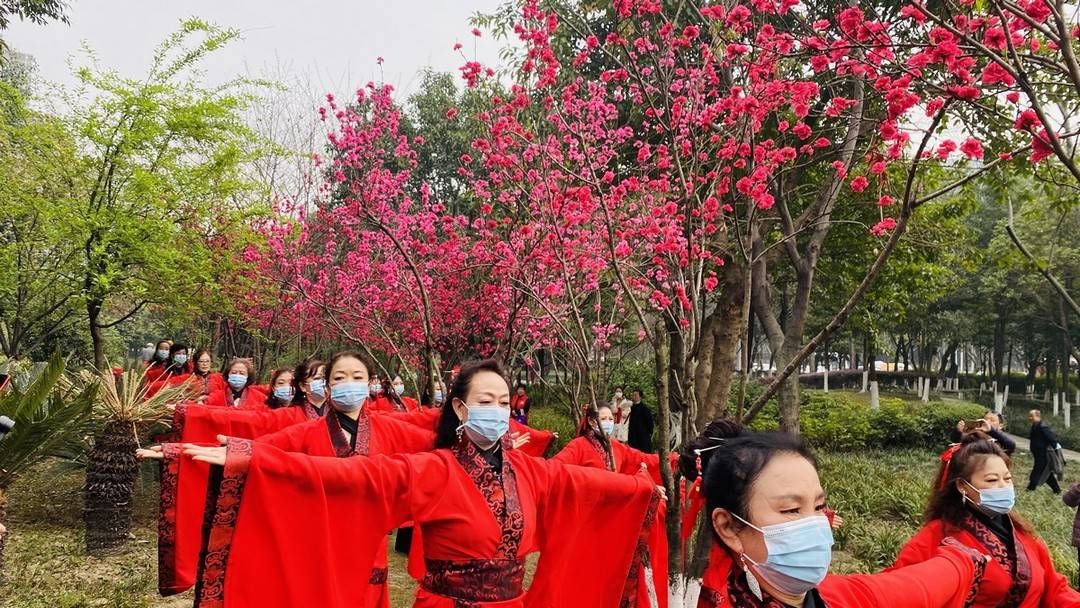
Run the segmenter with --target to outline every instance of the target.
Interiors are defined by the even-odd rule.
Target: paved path
[[[1015,442],[1018,450],[1030,452],[1029,439],[1010,434],[1009,435]],[[1064,449],[1062,451],[1066,460],[1070,462],[1080,462],[1080,452]]]

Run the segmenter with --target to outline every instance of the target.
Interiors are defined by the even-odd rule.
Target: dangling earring
[[[745,577],[749,591],[760,601],[763,601],[763,594],[759,582],[749,568],[745,554],[739,556],[743,566]]]

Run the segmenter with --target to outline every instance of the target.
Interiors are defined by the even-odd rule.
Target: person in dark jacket
[[[1003,450],[1007,455],[1011,457],[1015,451],[1016,445],[1015,441],[1004,432],[1003,423],[1001,416],[993,411],[989,411],[984,417],[987,427],[985,431]]]
[[[1034,464],[1028,486],[1028,491],[1033,491],[1045,481],[1054,493],[1060,493],[1060,487],[1057,479],[1051,470],[1047,452],[1059,445],[1058,439],[1049,426],[1043,423],[1040,410],[1031,410],[1028,417],[1031,424],[1029,439],[1031,452],[1034,460]]]
[[[654,423],[652,413],[642,401],[642,395],[640,390],[634,390],[631,394],[632,405],[629,417],[627,445],[642,452],[651,453],[653,449],[652,444],[652,438]]]
[[[1062,497],[1064,503],[1071,508],[1077,508],[1080,504],[1080,481],[1072,485],[1064,494]],[[1074,520],[1071,544],[1078,549],[1078,559],[1080,559],[1080,510],[1078,510]],[[1078,573],[1077,583],[1080,587],[1080,573]]]

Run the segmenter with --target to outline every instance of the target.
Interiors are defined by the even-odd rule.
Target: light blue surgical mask
[[[360,409],[364,401],[369,397],[370,391],[367,383],[363,382],[345,382],[334,385],[330,391],[330,400],[334,407],[340,411],[345,412],[352,412]]]
[[[156,351],[156,355],[158,360],[163,361],[167,360],[169,355],[169,349],[160,349]]]
[[[188,354],[178,354],[173,357],[174,363],[181,366],[185,365],[188,361]]]
[[[600,422],[600,427],[606,436],[611,436],[615,428],[615,424],[613,420],[604,420]]]
[[[492,446],[502,438],[509,430],[509,409],[498,405],[469,405],[467,409],[467,418],[463,426],[465,431],[473,442],[485,449]]]
[[[1003,515],[1010,513],[1015,504],[1015,489],[1013,485],[997,488],[980,489],[975,487],[965,480],[964,483],[979,493],[980,501],[978,506],[987,511],[994,514]]]
[[[435,404],[436,403],[442,403],[444,399],[443,391],[439,390],[435,390],[433,396]]]
[[[795,596],[803,595],[818,586],[827,574],[831,562],[833,539],[831,526],[826,516],[818,515],[797,520],[758,528],[740,517],[731,515],[740,521],[763,534],[768,557],[764,563],[757,563],[744,554],[742,558],[754,566],[754,573],[766,579],[769,584],[783,593]]]
[[[369,390],[370,394],[374,394],[377,395],[381,393],[382,391],[382,387],[379,383],[374,385],[370,385]]]
[[[403,385],[394,385],[394,389],[395,391],[399,396],[404,394],[405,390],[405,386]]]
[[[324,379],[314,379],[309,382],[309,393],[320,401],[324,400],[326,396],[326,390],[325,392],[326,385]]]
[[[247,383],[248,377],[246,374],[238,374],[230,373],[228,376],[228,384],[235,390],[239,390],[245,387]]]
[[[273,393],[276,398],[281,401],[291,401],[294,395],[294,391],[292,387],[288,385],[274,387]]]

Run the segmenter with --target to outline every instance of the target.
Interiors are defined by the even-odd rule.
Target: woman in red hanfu
[[[273,410],[240,409],[204,406],[196,404],[181,404],[174,408],[172,430],[168,442],[138,452],[139,457],[161,459],[158,554],[159,562],[159,592],[166,596],[182,592],[194,585],[202,536],[201,532],[210,467],[180,456],[182,443],[202,443],[216,445],[218,435],[248,438],[255,438],[320,417],[321,413],[312,407],[290,407]]]
[[[389,416],[383,416],[368,411],[367,402],[371,398],[363,391],[354,389],[367,386],[368,363],[360,354],[346,351],[335,356],[327,367],[326,373],[332,410],[329,414],[320,419],[292,426],[272,434],[259,437],[257,441],[271,445],[285,451],[320,456],[341,458],[358,455],[413,453],[433,450],[435,434]],[[387,536],[383,534],[371,572],[367,601],[358,605],[374,608],[389,608]]]
[[[293,385],[295,392],[293,406],[302,408],[309,413],[309,418],[317,418],[323,415],[326,402],[326,364],[320,360],[312,358],[299,363],[295,369],[293,377]]]
[[[161,373],[152,381],[147,384],[146,396],[151,397],[155,395],[161,390],[169,386],[179,385],[188,380],[191,374],[191,366],[189,360],[189,348],[186,344],[177,343],[170,346],[169,355],[161,369]]]
[[[420,530],[427,568],[414,602],[416,608],[613,607],[635,599],[647,532],[661,496],[647,475],[620,475],[537,459],[511,449],[508,428],[510,391],[501,369],[493,360],[465,365],[452,386],[439,423],[435,453],[332,459],[287,453],[257,442],[229,439],[227,448],[185,447],[186,453],[201,461],[222,465],[221,479],[208,499],[214,505],[197,601],[202,608],[222,606],[355,606],[357,594],[364,592],[368,582],[354,573],[370,570],[385,533],[410,518]],[[524,591],[525,556],[539,549],[540,558],[531,588]]]
[[[276,409],[292,406],[296,395],[296,390],[294,384],[294,368],[291,367],[287,368],[280,368],[272,370],[268,390],[264,404],[270,409]]]
[[[213,358],[211,352],[206,349],[198,349],[193,357],[194,365],[192,377],[194,401],[205,402],[211,393],[225,390],[227,385],[223,375],[213,371]]]
[[[164,339],[157,342],[153,355],[148,364],[143,377],[143,381],[148,385],[156,381],[164,374],[169,357],[171,344],[169,340]]]
[[[706,471],[703,487],[708,517],[713,531],[713,544],[698,603],[699,608],[780,608],[791,606],[810,608],[960,608],[968,605],[989,558],[952,540],[935,546],[925,562],[890,572],[873,575],[828,575],[833,538],[826,512],[825,495],[820,484],[813,455],[800,439],[784,434],[738,431],[727,436],[710,436],[709,452],[701,452]]]
[[[520,450],[528,455],[540,458],[545,456],[558,437],[556,433],[545,430],[537,429],[520,424],[511,418],[509,422],[512,447]],[[420,408],[413,412],[401,412],[389,413],[394,417],[414,425],[436,432],[442,413],[441,408]]]
[[[894,568],[923,562],[933,555],[933,550],[945,538],[951,538],[992,557],[973,604],[974,608],[1051,608],[1080,607],[1080,593],[1070,588],[1065,577],[1055,570],[1047,547],[1038,537],[1029,523],[1013,510],[1015,495],[1009,457],[999,445],[980,431],[966,434],[960,443],[949,448],[942,456],[942,463],[927,510],[925,526],[901,549]]]
[[[224,390],[212,392],[205,403],[210,406],[221,407],[233,407],[243,409],[266,409],[266,392],[254,386],[255,375],[252,363],[249,359],[236,358],[231,361],[227,370],[226,385]]]
[[[657,485],[662,484],[658,455],[643,453],[611,438],[614,427],[614,417],[610,408],[606,405],[599,408],[586,407],[576,438],[571,441],[552,459],[559,462],[633,475],[646,471]],[[649,538],[650,556],[660,556],[651,560],[650,576],[640,577],[639,606],[650,606],[649,598],[654,596],[659,608],[666,608],[668,604],[668,574],[667,562],[668,546],[665,526],[666,506],[662,504]],[[672,467],[677,466],[678,454],[674,452],[671,456]]]
[[[405,393],[405,384],[401,376],[394,376],[392,383],[394,393],[400,398],[401,402],[404,407],[404,411],[409,412],[414,412],[419,410],[420,408],[418,401],[412,397],[406,396]]]

